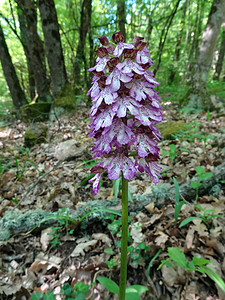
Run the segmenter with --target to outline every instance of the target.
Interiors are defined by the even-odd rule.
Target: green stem
[[[128,180],[126,180],[122,175],[122,227],[121,248],[121,260],[120,279],[120,283],[119,300],[125,300],[126,285],[127,277],[127,254],[128,234]]]

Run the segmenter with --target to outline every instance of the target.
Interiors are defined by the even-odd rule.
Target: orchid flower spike
[[[159,158],[159,149],[157,146],[157,142],[161,137],[155,124],[163,120],[160,103],[160,99],[157,93],[154,89],[159,83],[155,81],[153,74],[148,69],[153,63],[150,57],[150,54],[142,37],[136,37],[132,43],[124,43],[124,38],[121,32],[115,32],[112,37],[115,44],[109,42],[107,37],[103,36],[99,39],[102,45],[96,52],[97,54],[96,65],[88,70],[94,74],[91,88],[88,93],[92,99],[92,106],[90,116],[92,119],[89,136],[95,138],[93,150],[94,157],[101,157],[102,159],[91,171],[96,174],[89,182],[93,182],[93,192],[97,195],[102,174],[106,171],[109,179],[117,180],[122,172],[125,179],[130,180],[134,177],[137,172],[147,172],[155,184],[159,181],[161,168],[156,163]]]

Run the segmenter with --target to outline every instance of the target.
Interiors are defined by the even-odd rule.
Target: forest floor
[[[18,121],[0,129],[0,167],[0,218],[2,228],[9,226],[9,239],[0,241],[0,299],[28,299],[34,291],[44,292],[53,291],[57,299],[64,299],[59,290],[67,283],[73,285],[79,281],[89,284],[90,288],[86,299],[118,299],[104,289],[102,285],[95,278],[99,276],[105,276],[118,282],[119,274],[119,260],[118,249],[120,238],[119,231],[120,225],[119,218],[106,213],[102,213],[102,219],[93,219],[82,228],[81,224],[69,222],[70,210],[75,211],[86,204],[90,210],[95,208],[94,200],[99,200],[103,202],[114,201],[116,209],[120,209],[120,193],[114,197],[111,181],[104,176],[99,193],[95,196],[92,191],[92,186],[87,179],[93,164],[91,150],[93,144],[88,135],[89,112],[87,107],[82,106],[71,116],[64,116],[57,121],[42,123],[49,128],[46,142],[28,149],[24,145],[24,135],[27,125]],[[130,246],[128,274],[128,285],[140,284],[148,287],[149,291],[143,294],[141,299],[202,300],[225,299],[225,295],[206,274],[178,267],[174,268],[164,265],[161,269],[157,270],[162,260],[168,258],[168,247],[178,247],[185,255],[189,263],[195,257],[202,257],[211,261],[207,265],[225,280],[225,181],[221,181],[213,192],[193,199],[190,203],[181,198],[184,202],[176,224],[174,224],[175,199],[168,202],[161,198],[161,208],[149,200],[149,204],[131,216],[129,225],[130,233]],[[168,184],[173,185],[173,176],[177,179],[179,185],[192,179],[196,174],[196,167],[200,166],[204,167],[204,172],[210,172],[224,161],[225,153],[225,117],[217,113],[184,114],[172,102],[163,102],[163,113],[165,121],[176,121],[181,120],[188,125],[188,131],[183,131],[169,139],[164,139],[159,143],[161,158],[159,163],[163,170],[159,185]],[[33,211],[57,212],[54,224],[38,228],[25,228],[16,231],[20,225],[19,217],[28,210],[31,217]],[[128,185],[134,202],[139,195],[150,195],[153,185],[146,174],[139,174]],[[57,149],[58,144],[69,140],[74,140],[75,153],[73,158],[58,164],[60,156],[66,150],[61,147]],[[181,228],[179,226],[183,220],[190,217],[197,217]],[[6,212],[10,218],[7,222]],[[181,260],[186,262],[183,255]]]

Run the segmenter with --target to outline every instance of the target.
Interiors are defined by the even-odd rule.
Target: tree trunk
[[[171,68],[168,82],[170,84],[174,83],[173,82],[176,74],[177,68],[177,63],[179,62],[180,56],[181,42],[182,44],[183,31],[185,23],[185,20],[187,8],[187,4],[188,0],[186,0],[183,6],[183,11],[181,21],[181,28],[178,34],[176,45],[175,47],[174,58],[172,69]]]
[[[193,66],[192,72],[192,76],[190,84],[190,88],[186,96],[188,103],[187,107],[201,109],[206,110],[210,110],[214,108],[211,98],[208,94],[206,90],[206,85],[208,78],[208,76],[212,61],[214,53],[220,31],[221,25],[224,20],[225,16],[225,0],[214,0],[209,14],[208,19],[205,30],[204,30],[201,43],[199,49],[199,54]]]
[[[27,24],[27,33],[28,31],[27,41],[29,53],[30,54],[31,64],[34,73],[35,79],[35,84],[37,89],[38,97],[37,101],[50,102],[52,101],[52,97],[49,91],[49,87],[46,72],[45,58],[45,54],[42,42],[37,32],[37,17],[36,8],[34,4],[33,0],[15,0],[19,7],[22,11],[25,16]]]
[[[20,27],[20,35],[26,58],[27,62],[28,74],[29,85],[30,99],[32,100],[35,96],[35,78],[34,73],[32,68],[32,64],[29,51],[28,44],[28,31],[25,17],[21,10],[18,7],[18,16]]]
[[[27,104],[27,102],[25,94],[21,88],[16,72],[9,53],[7,45],[4,36],[4,34],[0,23],[0,58],[2,67],[7,84],[9,88],[10,92],[16,112],[18,113],[19,108],[23,105]]]
[[[51,83],[52,91],[55,98],[59,92],[60,92],[67,82],[67,77],[64,60],[59,30],[57,15],[54,2],[53,0],[38,0],[37,2],[40,13],[42,25],[44,36],[46,53],[51,77]]]
[[[215,72],[213,76],[214,81],[215,80],[219,80],[220,75],[222,70],[224,57],[225,55],[225,24],[224,22],[223,27],[222,38],[220,46],[219,54],[218,59],[216,65]]]
[[[168,18],[162,31],[161,34],[158,50],[158,62],[157,60],[155,68],[153,72],[156,76],[156,74],[159,69],[161,63],[161,59],[163,50],[165,44],[169,29],[172,23],[174,17],[177,11],[179,4],[181,0],[178,0],[176,3],[174,8],[171,14]]]
[[[124,37],[125,41],[126,39],[126,33],[125,29],[126,19],[126,13],[125,0],[118,0],[117,5],[117,18],[119,27],[119,31],[121,32]]]
[[[81,88],[81,78],[80,74],[82,65],[86,68],[86,64],[85,47],[86,37],[91,25],[91,18],[92,4],[92,0],[83,0],[81,4],[80,24],[79,33],[79,39],[77,48],[76,57],[73,66],[74,77],[75,85],[76,85],[75,92],[79,93],[79,92]],[[85,82],[87,82],[87,70],[85,70]]]

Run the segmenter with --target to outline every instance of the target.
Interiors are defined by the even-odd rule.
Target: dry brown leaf
[[[102,233],[94,233],[93,235],[92,233],[92,238],[95,240],[99,240],[106,244],[108,247],[111,247],[112,242],[111,240],[106,234]]]
[[[193,248],[193,243],[195,228],[192,226],[190,226],[187,233],[186,237],[185,250],[189,250]]]
[[[49,228],[48,228],[44,230],[41,231],[41,236],[40,241],[42,246],[42,250],[45,251],[46,251],[49,245],[50,241],[52,241],[54,237],[51,233],[53,232],[51,231],[53,231],[51,227]]]
[[[93,240],[83,243],[78,244],[71,254],[70,256],[73,257],[80,256],[80,255],[84,256],[85,255],[85,251],[89,251],[92,247],[96,245],[98,241],[96,240]]]
[[[193,222],[195,225],[193,226],[194,230],[198,233],[201,238],[203,236],[208,237],[209,235],[209,233],[207,228],[205,224],[201,222],[203,221],[202,220],[196,219],[194,219]]]
[[[157,245],[161,247],[163,247],[169,238],[170,237],[163,232],[159,232],[159,236],[155,239],[156,246]]]
[[[136,222],[131,225],[131,227],[130,234],[135,244],[138,244],[144,241],[145,237],[143,233],[142,232],[142,224],[138,223],[140,222]]]

